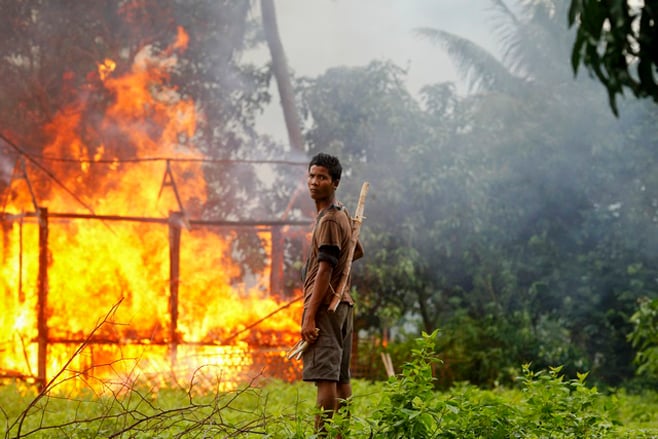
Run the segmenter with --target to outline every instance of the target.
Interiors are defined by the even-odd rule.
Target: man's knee
[[[330,381],[326,381],[322,380],[316,382],[317,390],[317,396],[318,404],[323,408],[331,410],[335,409],[336,404],[338,396],[337,387],[336,382]]]
[[[341,400],[346,400],[351,397],[352,393],[351,383],[338,383],[337,386],[337,398]]]

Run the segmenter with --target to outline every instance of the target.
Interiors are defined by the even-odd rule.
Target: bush
[[[431,334],[424,334],[418,341],[418,347],[413,352],[413,359],[404,365],[401,374],[388,380],[384,399],[373,415],[373,425],[374,437],[389,438],[512,438],[595,438],[604,437],[612,428],[610,400],[605,398],[594,388],[588,388],[585,384],[586,374],[578,374],[577,378],[568,380],[561,375],[561,367],[552,368],[547,371],[532,372],[528,364],[523,366],[523,374],[518,380],[521,387],[517,402],[502,397],[495,391],[486,391],[465,383],[458,384],[445,394],[434,392],[433,365],[439,361],[435,351],[437,331]]]

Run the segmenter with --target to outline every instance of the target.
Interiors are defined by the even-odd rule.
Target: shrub
[[[513,438],[604,438],[613,428],[611,417],[611,399],[603,397],[596,389],[585,386],[586,373],[580,374],[574,379],[566,379],[561,374],[561,366],[533,373],[528,364],[522,366],[523,374],[518,380],[520,386],[516,400],[510,399],[509,394],[504,398],[494,390],[483,390],[466,383],[459,383],[451,388],[449,392],[441,393],[434,390],[433,366],[439,361],[435,351],[436,331],[431,334],[425,334],[416,341],[418,346],[413,352],[413,359],[404,365],[400,375],[389,379],[383,400],[372,416],[374,437],[383,438]]]
[[[434,437],[440,421],[440,415],[445,405],[437,399],[434,390],[434,379],[432,365],[439,361],[434,351],[438,330],[430,334],[423,333],[422,337],[417,339],[418,347],[412,350],[412,360],[404,364],[400,376],[391,377],[385,390],[385,397],[381,405],[375,412],[373,418],[375,422],[376,437],[387,438],[423,438]]]

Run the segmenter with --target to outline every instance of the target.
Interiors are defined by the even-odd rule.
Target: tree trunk
[[[293,149],[300,152],[304,152],[304,143],[301,131],[300,120],[295,103],[295,100],[284,51],[280,38],[278,28],[275,9],[273,0],[261,0],[261,9],[264,31],[272,59],[273,74],[276,79],[282,107],[290,144]]]
[[[273,73],[276,80],[290,145],[293,151],[305,152],[300,120],[295,103],[295,99],[287,65],[285,54],[279,33],[274,4],[273,0],[261,0],[261,11],[264,31],[271,56]],[[283,275],[284,271],[283,242],[284,237],[280,234],[280,230],[272,230],[272,264],[270,278],[270,289],[277,293],[283,292]],[[292,197],[289,206],[290,208],[301,191],[296,190]],[[289,212],[288,208],[282,216],[286,217]]]

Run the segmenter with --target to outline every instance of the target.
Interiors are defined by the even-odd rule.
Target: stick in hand
[[[294,358],[298,361],[309,345],[309,343],[302,339],[297,342],[287,353],[287,358],[290,359]],[[315,328],[316,336],[319,332],[319,328]]]

